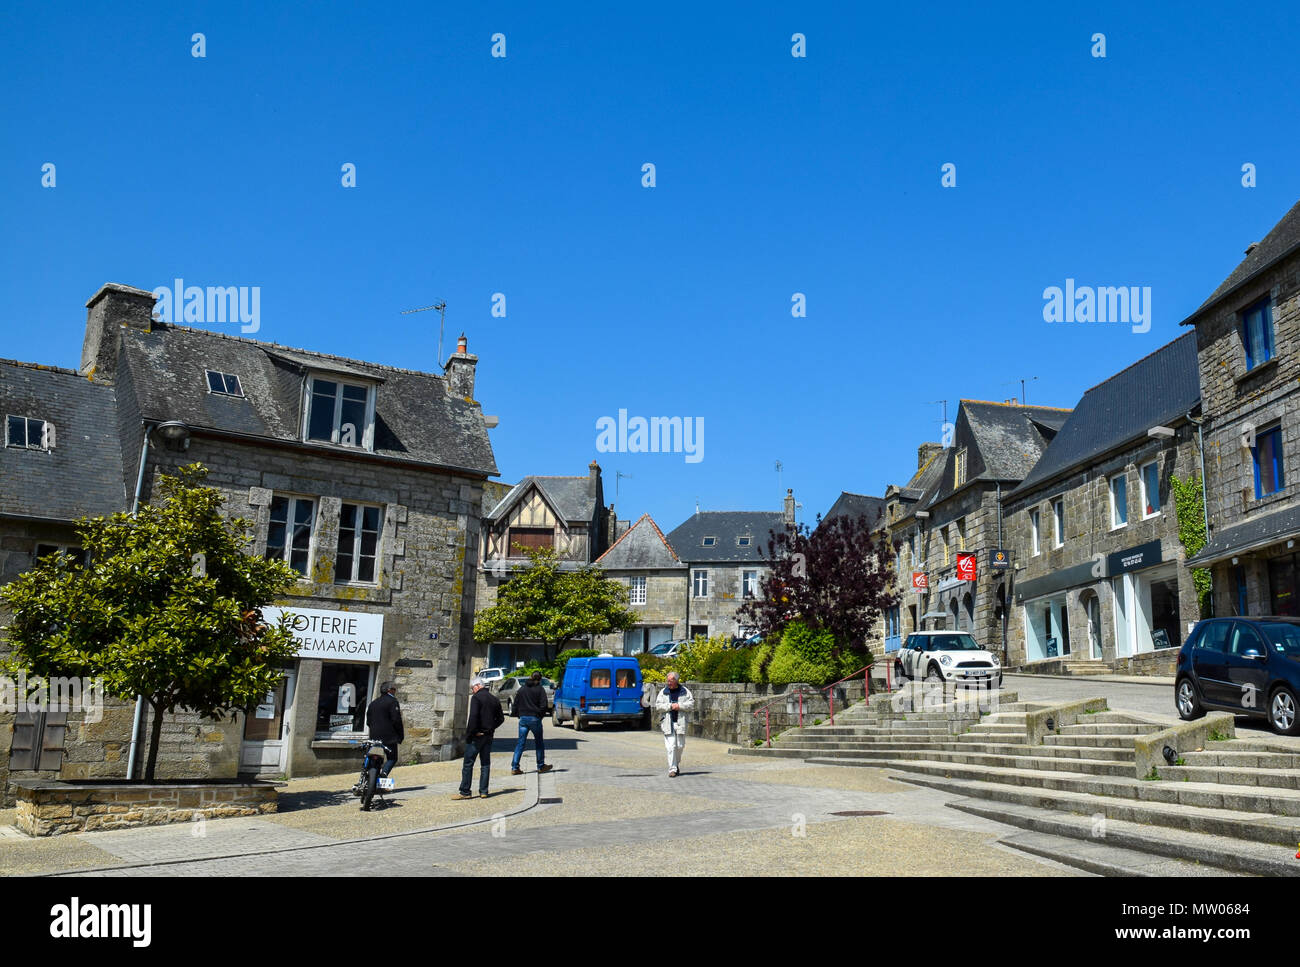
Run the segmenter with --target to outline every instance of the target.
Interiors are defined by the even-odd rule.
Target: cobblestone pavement
[[[365,815],[339,794],[352,777],[326,777],[292,782],[284,795],[289,810],[273,817],[210,821],[197,828],[185,825],[84,834],[35,842],[0,838],[0,870],[15,873],[67,871],[71,875],[134,876],[431,875],[668,875],[719,874],[1079,876],[1078,871],[1003,847],[995,841],[1013,828],[946,808],[946,794],[897,782],[875,769],[810,766],[801,761],[730,757],[724,744],[690,738],[680,777],[668,778],[659,734],[598,728],[582,733],[547,728],[557,741],[548,744],[560,804],[537,803],[537,775],[510,777],[506,758],[496,795],[459,804],[450,800],[459,779],[459,762],[401,769],[394,807]],[[355,842],[378,832],[390,838]],[[50,863],[40,864],[41,850],[48,850]],[[874,816],[834,815],[865,812],[886,814]]]

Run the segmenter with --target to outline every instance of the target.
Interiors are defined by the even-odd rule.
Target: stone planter
[[[280,783],[256,780],[196,780],[191,782],[147,784],[122,780],[74,781],[11,779],[9,783],[16,799],[18,829],[31,836],[47,836],[99,830],[119,829],[191,821],[198,817],[210,819],[275,813]]]

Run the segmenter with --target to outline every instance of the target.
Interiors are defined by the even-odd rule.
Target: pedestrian
[[[512,703],[512,712],[519,719],[517,741],[512,760],[512,775],[522,775],[521,762],[529,732],[534,735],[537,769],[539,773],[549,772],[553,767],[545,763],[545,754],[542,725],[542,718],[547,712],[549,703],[540,672],[534,670],[527,684],[522,686]]]
[[[669,768],[668,777],[676,777],[679,772],[681,756],[684,749],[689,712],[694,706],[693,697],[688,689],[680,683],[678,673],[673,671],[667,674],[665,687],[660,691],[656,701],[656,708],[664,713],[661,723],[661,730],[664,736]]]
[[[367,716],[370,738],[383,743],[385,752],[385,762],[381,769],[381,776],[388,777],[397,762],[399,745],[404,739],[404,728],[399,704],[396,696],[397,686],[393,681],[386,681],[381,684],[381,696],[368,705]]]
[[[490,752],[495,729],[504,723],[504,715],[499,700],[486,687],[486,682],[476,675],[471,682],[472,695],[466,734],[466,749],[459,792],[453,799],[461,800],[472,799],[471,787],[475,758],[480,760],[479,798],[488,797],[490,766]]]

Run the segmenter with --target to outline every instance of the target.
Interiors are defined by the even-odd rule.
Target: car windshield
[[[650,651],[650,654],[664,654],[671,650],[675,646],[675,642],[667,642],[656,646]]]
[[[928,651],[982,650],[980,646],[970,634],[948,634],[928,636],[922,639]]]
[[[1275,651],[1291,655],[1300,655],[1300,626],[1288,623],[1276,622],[1257,623],[1253,626],[1262,634]]]

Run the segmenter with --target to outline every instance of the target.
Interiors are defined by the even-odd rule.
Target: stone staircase
[[[1293,857],[1300,840],[1300,751],[1290,752],[1265,740],[1204,741],[1204,750],[1192,751],[1185,736],[1174,743],[1188,746],[1174,766],[1161,762],[1145,777],[1138,777],[1137,741],[1169,726],[1107,709],[1102,699],[1064,705],[1019,702],[1015,693],[1003,692],[973,708],[974,700],[947,692],[942,702],[900,704],[898,694],[878,695],[836,716],[836,722],[783,732],[770,748],[732,749],[733,754],[801,758],[813,763],[886,768],[899,780],[960,795],[949,807],[1025,829],[1025,835],[1004,838],[1006,845],[1106,875],[1222,875],[1226,873],[1300,876],[1300,861]]]

